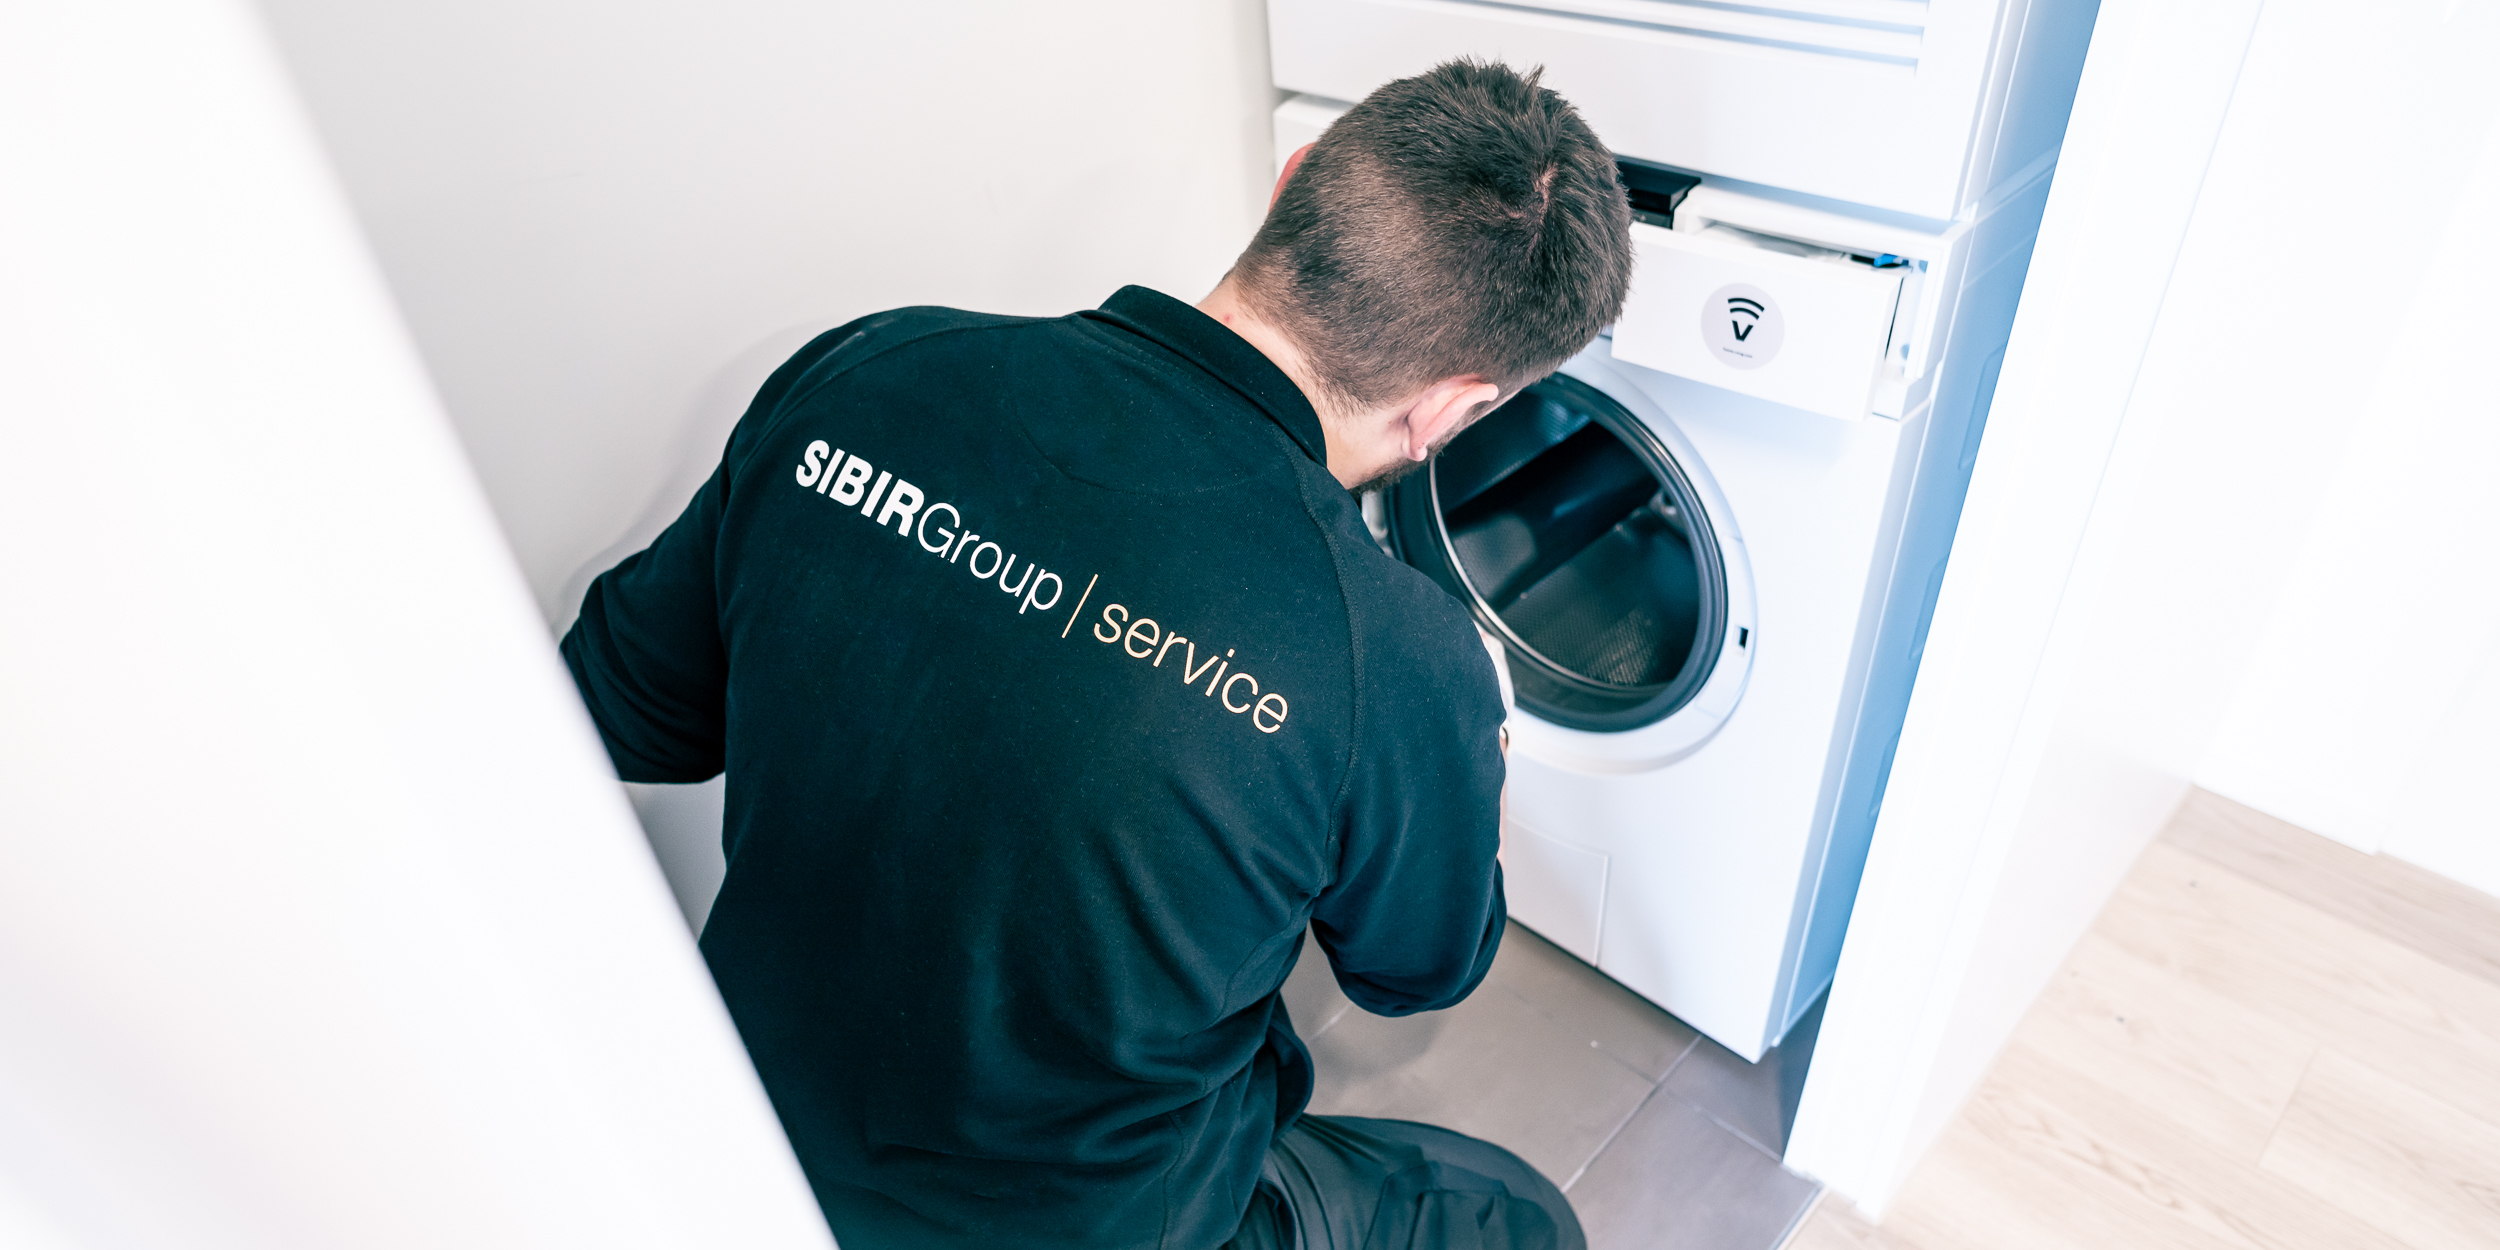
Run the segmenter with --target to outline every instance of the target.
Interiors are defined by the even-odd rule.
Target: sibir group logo
[[[958,566],[1018,600],[1018,616],[1033,612],[1051,614],[1064,595],[1065,579],[1028,558],[1017,576],[1018,555],[964,525],[962,514],[951,502],[928,502],[921,488],[821,439],[809,442],[795,471],[796,484],[901,535],[950,566]],[[1184,690],[1195,691],[1200,677],[1208,677],[1203,695],[1263,733],[1278,733],[1287,719],[1290,705],[1281,693],[1261,691],[1257,678],[1230,665],[1237,649],[1227,648],[1219,658],[1210,646],[1205,664],[1198,663],[1196,644],[1176,631],[1165,631],[1150,617],[1130,622],[1130,608],[1110,602],[1089,635],[1133,660],[1152,658],[1149,668],[1160,669],[1173,646],[1186,644],[1185,658],[1174,666]],[[1067,639],[1101,577],[1092,575],[1062,628],[1061,639]]]

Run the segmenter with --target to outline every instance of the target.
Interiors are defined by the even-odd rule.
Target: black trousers
[[[1293,1121],[1272,1143],[1261,1181],[1230,1250],[1585,1250],[1585,1239],[1565,1196],[1535,1169],[1505,1149],[1444,1129],[1413,1122],[1304,1114]]]

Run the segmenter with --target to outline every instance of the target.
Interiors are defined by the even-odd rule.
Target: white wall
[[[1221,277],[1265,204],[1270,89],[1260,0],[809,4],[803,0],[261,0],[544,615],[568,622],[591,575],[646,541],[683,506],[763,376],[812,334],[880,308],[923,303],[1046,316],[1092,306],[1129,281],[1194,299]]]
[[[2448,167],[2465,185],[2454,197],[2429,196],[2401,230],[2382,232],[2376,287],[2359,305],[2345,342],[2375,377],[2365,397],[2343,414],[2340,465],[2303,482],[2312,515],[2280,536],[2291,565],[2197,781],[2213,790],[2364,850],[2392,854],[2500,895],[2500,813],[2488,785],[2500,755],[2500,509],[2500,373],[2500,249],[2500,127],[2482,136],[2478,158]],[[2444,119],[2455,129],[2490,118],[2489,108]],[[2449,206],[2443,231],[2431,209]]]
[[[658,534],[714,465],[731,426],[768,373],[812,335],[870,311],[914,303],[1051,316],[1092,306],[1131,281],[1194,300],[1220,278],[1265,209],[1270,107],[1263,1],[907,4],[562,0],[261,0],[543,615],[563,628],[592,577]],[[720,784],[630,789],[688,921],[699,928],[720,879]]]
[[[1970,1064],[1952,1027],[2013,847],[2023,794],[2050,754],[2062,672],[2043,664],[2066,611],[2069,584],[2096,518],[2094,506],[2214,148],[2262,0],[2175,7],[2150,0],[2104,0],[1901,741],[1787,1157],[1878,1216],[1925,1147],[1935,1105],[1953,1106],[1989,1057]],[[2098,907],[2089,881],[2073,895],[2040,898],[2049,911],[2025,948],[2056,947],[2074,912]],[[2141,834],[2128,829],[2077,847],[2123,864]],[[2143,784],[2145,807],[2165,807],[2163,778]],[[1961,1062],[1939,1067],[1949,1048]]]
[[[2037,993],[2199,770],[2306,527],[2382,359],[2363,345],[2372,308],[2407,302],[2420,269],[2388,241],[2437,234],[2493,105],[2487,63],[2500,45],[2492,6],[2317,0],[2162,6],[2106,3],[1868,870],[1790,1158],[1878,1212],[1980,1077]]]
[[[700,934],[726,874],[725,852],[722,846],[726,777],[722,776],[697,785],[625,784],[624,789],[690,931]]]
[[[93,0],[0,6],[0,540],[0,1072],[0,1244],[104,1247],[825,1247],[831,1242],[725,1013],[673,909],[272,49],[240,0]]]

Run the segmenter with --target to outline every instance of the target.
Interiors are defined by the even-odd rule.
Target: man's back
[[[1313,920],[1358,1002],[1391,1013],[1448,1005],[1480,979],[1500,933],[1494,683],[1461,608],[1369,544],[1352,499],[1324,468],[1320,424],[1290,380],[1220,324],[1178,302],[1132,287],[1095,313],[1043,322],[905,309],[824,336],[776,374],[734,436],[718,476],[655,547],[599,580],[564,651],[628,779],[694,781],[728,767],[727,877],[702,945],[837,1232],[860,1243],[1212,1247],[1239,1221],[1274,1129],[1308,1093],[1275,993]]]

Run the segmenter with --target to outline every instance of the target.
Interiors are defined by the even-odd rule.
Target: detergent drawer
[[[1631,294],[1615,330],[1612,349],[1616,359],[1836,418],[1865,418],[1873,408],[1910,265],[1896,257],[1859,255],[1783,240],[1715,222],[1690,231],[1636,223],[1632,231],[1638,257]]]

